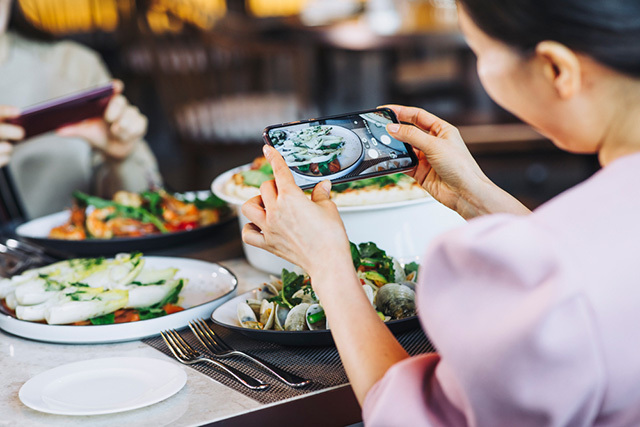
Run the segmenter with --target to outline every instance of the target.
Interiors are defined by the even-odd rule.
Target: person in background
[[[262,184],[261,195],[245,203],[242,211],[251,221],[243,231],[243,241],[290,260],[308,272],[331,325],[331,331],[356,396],[362,406],[366,426],[635,426],[640,425],[640,284],[637,258],[640,251],[640,120],[640,3],[636,0],[458,0],[460,26],[477,59],[477,69],[483,85],[494,100],[549,137],[559,148],[578,153],[596,153],[603,168],[590,178],[531,212],[490,181],[474,161],[455,127],[419,108],[392,106],[402,124],[387,125],[392,136],[412,144],[421,161],[411,175],[438,200],[470,221],[435,240],[422,260],[417,289],[418,315],[437,352],[410,358],[375,313],[360,286],[351,261],[349,243],[336,206],[329,199],[330,182],[317,184],[309,201],[297,186],[280,154],[270,146],[264,149],[276,179]]]
[[[1,122],[9,118],[19,115],[20,109],[44,101],[110,82],[111,77],[97,54],[87,48],[69,41],[49,42],[31,40],[7,29],[12,0],[0,0],[0,166],[7,165],[28,219],[59,211],[70,206],[72,192],[77,189],[109,199],[117,190],[140,191],[161,183],[155,157],[143,139],[147,128],[147,118],[122,95],[123,84],[115,80],[116,93],[109,102],[103,118],[66,126],[54,132],[37,136],[23,142],[24,130],[19,126]]]

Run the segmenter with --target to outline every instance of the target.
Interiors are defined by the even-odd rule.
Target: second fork
[[[311,381],[277,367],[255,356],[233,349],[222,340],[207,324],[205,320],[201,319],[196,319],[189,322],[189,326],[199,340],[205,347],[211,351],[214,356],[221,357],[240,356],[252,361],[262,367],[275,376],[281,381],[290,386],[296,388],[305,386],[311,383]]]

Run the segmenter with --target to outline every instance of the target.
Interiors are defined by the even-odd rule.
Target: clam
[[[297,305],[290,310],[285,321],[284,329],[287,331],[301,331],[307,329],[306,316],[306,312],[310,305],[311,304],[306,303],[302,303]]]
[[[247,299],[246,302],[252,310],[256,316],[257,318],[260,314],[260,308],[263,300],[255,299]]]
[[[312,295],[310,292],[305,292],[305,289],[299,289],[299,290],[295,292],[292,296],[292,298],[300,298],[302,303],[312,304],[317,303],[317,301]]]
[[[393,319],[400,319],[416,315],[415,292],[406,285],[395,283],[389,283],[380,288],[376,296],[376,306],[385,316],[389,316]]]
[[[324,311],[321,305],[316,303],[317,304],[311,304],[306,311],[306,315],[305,316],[307,325],[310,330],[321,330],[328,329],[326,320],[326,316],[324,315]],[[317,319],[316,321],[312,322],[310,321],[315,319]]]
[[[372,287],[370,285],[366,284],[364,285],[362,285],[364,291],[372,306],[374,305],[374,291]]]
[[[259,322],[258,322],[255,314],[251,308],[247,303],[242,302],[237,305],[237,315],[240,325],[245,328],[254,329],[263,329],[263,325]]]
[[[284,330],[285,322],[290,310],[287,306],[275,305],[274,330]]]
[[[407,280],[405,272],[403,267],[399,261],[395,258],[393,258],[394,278],[395,282],[398,283],[402,282],[406,280]]]
[[[263,329],[271,329],[274,323],[275,313],[275,304],[266,300],[262,300],[260,311],[260,316],[259,320],[263,325]]]

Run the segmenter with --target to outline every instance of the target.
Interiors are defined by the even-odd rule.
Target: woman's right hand
[[[385,106],[393,110],[400,121],[408,124],[389,124],[386,129],[394,138],[412,145],[419,161],[418,166],[409,173],[422,187],[441,203],[457,212],[466,219],[489,213],[508,212],[519,214],[529,213],[528,209],[489,180],[480,168],[463,141],[457,128],[445,121],[419,108],[394,105]]]
[[[20,115],[20,111],[17,107],[9,106],[0,106],[0,167],[4,167],[9,163],[13,149],[13,145],[10,141],[16,142],[22,140],[25,134],[23,128],[13,124],[5,123],[5,119],[16,117]]]

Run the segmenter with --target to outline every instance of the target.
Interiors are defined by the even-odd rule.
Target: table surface
[[[41,426],[72,426],[89,424],[93,426],[134,425],[160,425],[183,426],[216,424],[223,425],[251,425],[259,421],[262,425],[281,424],[282,417],[301,416],[319,405],[323,407],[324,417],[310,422],[306,416],[304,425],[345,425],[359,421],[359,409],[349,385],[312,393],[296,398],[268,405],[262,404],[213,380],[206,376],[177,362],[138,340],[124,343],[89,345],[63,345],[39,342],[25,339],[0,331],[0,376],[3,386],[0,390],[0,425]],[[184,388],[175,395],[163,401],[147,407],[115,414],[91,416],[65,416],[42,413],[24,406],[19,399],[18,392],[26,381],[38,374],[58,366],[79,361],[107,357],[148,357],[171,361],[184,368],[187,375],[187,382]],[[184,248],[177,248],[153,253],[161,255],[172,255],[200,259],[220,263],[238,276],[238,294],[245,292],[268,280],[269,275],[250,266],[243,257],[237,226],[234,222],[235,230],[230,227],[225,231],[228,235],[216,244],[201,243]]]

